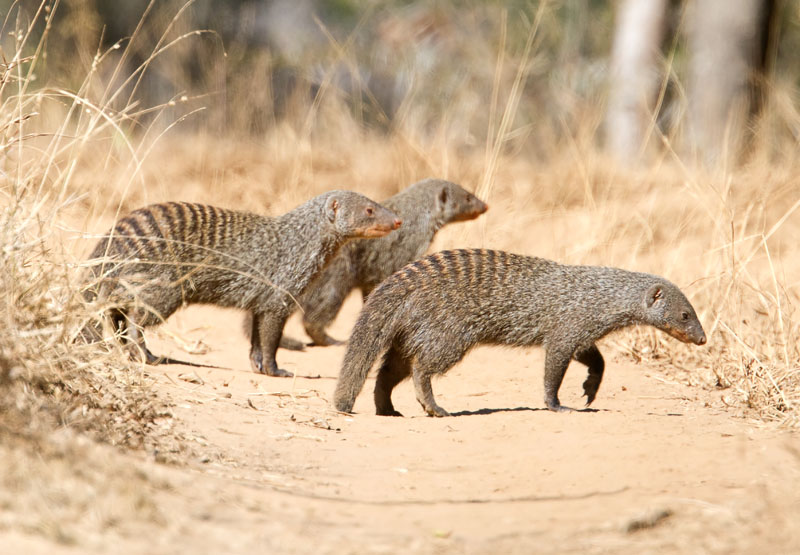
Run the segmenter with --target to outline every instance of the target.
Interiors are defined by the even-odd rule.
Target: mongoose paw
[[[165,363],[165,357],[155,355],[150,351],[146,347],[142,348],[135,344],[130,351],[130,356],[132,360],[143,362],[149,365],[153,365],[153,366]]]
[[[256,373],[262,374],[266,373],[263,365],[263,358],[262,353],[258,350],[252,350],[250,355],[251,369]]]
[[[548,410],[555,412],[562,413],[574,412],[576,410],[569,407],[564,406],[559,403],[548,403],[547,406]]]
[[[376,411],[376,414],[380,416],[401,417],[403,417],[403,414],[396,410],[394,409],[390,409],[392,410],[380,410]]]
[[[594,400],[596,396],[600,384],[600,380],[593,376],[589,376],[583,384],[584,394],[587,399],[586,406],[589,406]]]
[[[430,416],[435,417],[448,417],[452,415],[449,412],[442,408],[436,405],[432,406],[434,407],[425,408],[426,413]]]
[[[274,377],[293,377],[294,375],[293,373],[279,368],[275,368],[267,372],[267,375]]]

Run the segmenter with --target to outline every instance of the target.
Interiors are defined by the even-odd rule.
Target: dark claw
[[[599,380],[595,379],[591,376],[583,383],[584,395],[587,399],[586,406],[589,406],[594,400],[596,396],[600,384]]]

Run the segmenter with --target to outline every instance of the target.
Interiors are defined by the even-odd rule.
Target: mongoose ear
[[[440,207],[446,206],[445,205],[447,201],[448,195],[448,193],[447,188],[443,188],[440,192],[438,196],[438,200]]]
[[[645,297],[645,303],[647,307],[651,307],[659,301],[663,296],[663,289],[661,285],[652,285],[648,290]]]
[[[336,197],[332,197],[327,200],[325,208],[325,213],[328,220],[332,223],[335,221],[337,212],[339,207],[339,202]]]

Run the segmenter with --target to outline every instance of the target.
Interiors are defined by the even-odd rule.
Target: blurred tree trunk
[[[771,17],[774,11],[774,0],[694,0],[690,6],[689,23],[689,41],[690,59],[688,91],[689,117],[689,143],[701,161],[713,165],[739,155],[745,133],[748,116],[756,110],[758,105],[758,72],[764,70]]]
[[[606,122],[606,141],[608,149],[620,160],[631,161],[637,158],[643,146],[644,134],[649,119],[653,117],[653,107],[662,73],[659,63],[661,44],[665,28],[667,0],[622,0],[618,3],[611,59],[611,75],[609,104]]]

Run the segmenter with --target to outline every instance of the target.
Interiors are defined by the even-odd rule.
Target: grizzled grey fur
[[[595,399],[603,374],[604,360],[594,343],[610,332],[639,323],[654,326],[680,340],[702,345],[707,338],[691,304],[676,286],[658,276],[604,267],[562,265],[551,261],[497,251],[476,249],[438,252],[410,264],[389,277],[368,298],[351,335],[334,396],[335,407],[349,413],[378,355],[385,353],[378,372],[374,395],[377,414],[400,416],[391,403],[391,391],[402,379],[412,376],[418,401],[429,415],[445,417],[449,413],[436,404],[431,387],[431,376],[449,371],[476,344],[521,346],[540,345],[546,349],[544,384],[546,406],[553,411],[569,410],[559,404],[558,391],[571,359],[588,366],[588,376],[583,385],[588,406]]]
[[[153,363],[164,362],[146,348],[140,329],[159,324],[184,304],[201,303],[240,308],[250,311],[251,363],[255,371],[275,376],[291,376],[276,365],[275,355],[285,322],[297,306],[295,301],[343,244],[354,238],[380,237],[399,227],[402,221],[392,212],[360,194],[348,191],[333,191],[315,197],[285,215],[274,218],[198,204],[175,202],[151,205],[134,211],[118,221],[106,237],[99,242],[92,254],[91,280],[84,293],[88,301],[100,301],[115,328],[121,330],[132,355]],[[84,338],[97,338],[97,333],[90,324],[84,330]]]
[[[416,183],[381,203],[401,217],[403,221],[401,229],[378,240],[356,240],[345,245],[302,296],[300,302],[303,309],[303,324],[314,345],[329,345],[342,343],[327,335],[326,329],[338,314],[346,297],[353,289],[359,288],[364,298],[387,277],[406,264],[421,257],[429,247],[437,231],[449,223],[475,219],[489,208],[486,204],[457,184],[437,179],[427,179]],[[302,343],[286,338],[280,346],[302,350]]]

